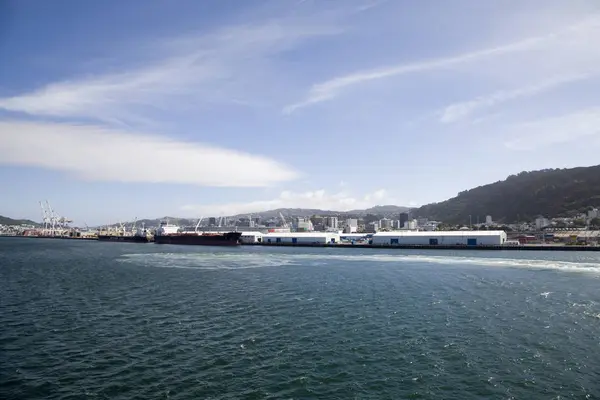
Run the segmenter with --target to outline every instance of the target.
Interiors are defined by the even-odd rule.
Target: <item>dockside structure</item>
[[[507,234],[503,231],[404,231],[397,231],[393,232],[381,232],[373,234],[371,241],[371,245],[391,246],[395,245],[444,246],[497,246],[504,245],[507,240]]]
[[[340,242],[340,233],[324,232],[275,232],[271,233],[263,234],[261,239],[263,244],[336,244]]]

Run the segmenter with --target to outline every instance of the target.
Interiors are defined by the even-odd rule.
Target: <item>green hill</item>
[[[6,217],[0,215],[0,225],[28,225],[39,226],[39,224],[33,221],[24,219],[14,219]]]
[[[482,186],[460,193],[455,197],[445,201],[426,205],[411,211],[412,215],[434,219],[449,223],[468,223],[470,214],[474,223],[478,216],[482,223],[486,215],[491,215],[495,221],[506,223],[534,220],[539,215],[550,217],[570,216],[587,211],[591,207],[600,207],[600,165],[589,167],[581,167],[569,169],[550,169],[521,173],[509,176],[506,180]]]

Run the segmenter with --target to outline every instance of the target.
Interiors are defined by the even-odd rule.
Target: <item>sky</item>
[[[48,200],[58,214],[89,225],[168,215],[193,218],[257,212],[282,206],[347,210],[386,204],[414,206],[445,200],[466,189],[501,180],[520,171],[600,164],[600,3],[596,0],[507,0],[499,2],[472,0],[424,1],[386,0],[147,0],[84,2],[76,0],[0,0],[0,215],[41,220],[40,200]]]

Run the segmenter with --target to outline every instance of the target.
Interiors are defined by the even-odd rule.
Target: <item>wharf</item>
[[[416,250],[447,250],[460,251],[464,250],[477,251],[577,251],[600,252],[600,246],[566,245],[555,245],[531,244],[515,246],[511,245],[507,246],[495,245],[478,245],[474,246],[462,245],[385,245],[338,243],[241,243],[242,246],[286,247],[327,248],[334,248],[375,249]],[[12,237],[40,239],[76,240],[89,241],[98,241],[98,237],[80,237],[58,236],[35,236],[13,235],[0,235],[0,238],[5,237]],[[153,243],[152,239],[147,243]]]
[[[65,236],[30,236],[24,235],[22,236],[16,236],[19,237],[29,238],[44,239],[50,239],[71,240],[75,240],[92,241],[96,241],[99,239],[96,237],[87,237]]]
[[[4,237],[17,238],[41,239],[50,239],[69,240],[98,241],[97,237],[87,237],[65,236],[58,236],[42,235],[38,236],[32,235],[0,235],[0,238]]]
[[[600,252],[600,246],[561,245],[537,245],[533,244],[516,246],[486,245],[469,246],[453,245],[385,245],[361,244],[320,243],[242,243],[243,246],[258,246],[281,247],[308,247],[341,248],[374,249],[435,250],[461,250],[484,251],[595,251]]]

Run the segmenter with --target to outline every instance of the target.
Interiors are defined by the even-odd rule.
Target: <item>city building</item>
[[[412,220],[406,221],[404,225],[404,229],[410,230],[414,230],[418,228],[418,223],[416,219],[414,219]]]
[[[417,219],[416,219],[418,227],[419,226],[423,226],[427,224],[428,224],[429,221],[428,218],[419,218]]]
[[[378,221],[374,221],[369,223],[365,226],[365,232],[370,233],[374,233],[378,231],[379,229],[379,223]]]
[[[295,219],[294,217],[294,222],[295,230],[299,232],[309,232],[314,230],[314,227],[310,218],[306,217],[296,217]]]
[[[543,217],[538,217],[535,221],[535,225],[537,230],[540,230],[550,225],[551,223],[547,218]]]
[[[493,224],[492,216],[491,215],[487,215],[486,218],[485,223],[488,227],[489,226]]]
[[[436,221],[428,221],[427,223],[422,226],[418,227],[421,229],[425,231],[433,231],[437,230],[438,226],[440,223]]]
[[[379,221],[379,225],[380,229],[391,230],[392,226],[392,220],[387,218],[384,218]]]
[[[334,229],[338,229],[338,217],[336,216],[329,216],[325,218],[325,226],[328,228]]]
[[[408,212],[403,212],[405,213],[400,213],[399,216],[400,226],[403,227],[404,227],[406,223],[407,223],[409,219],[409,215]]]
[[[358,219],[347,219],[345,225],[344,232],[347,233],[356,233],[358,230]]]

